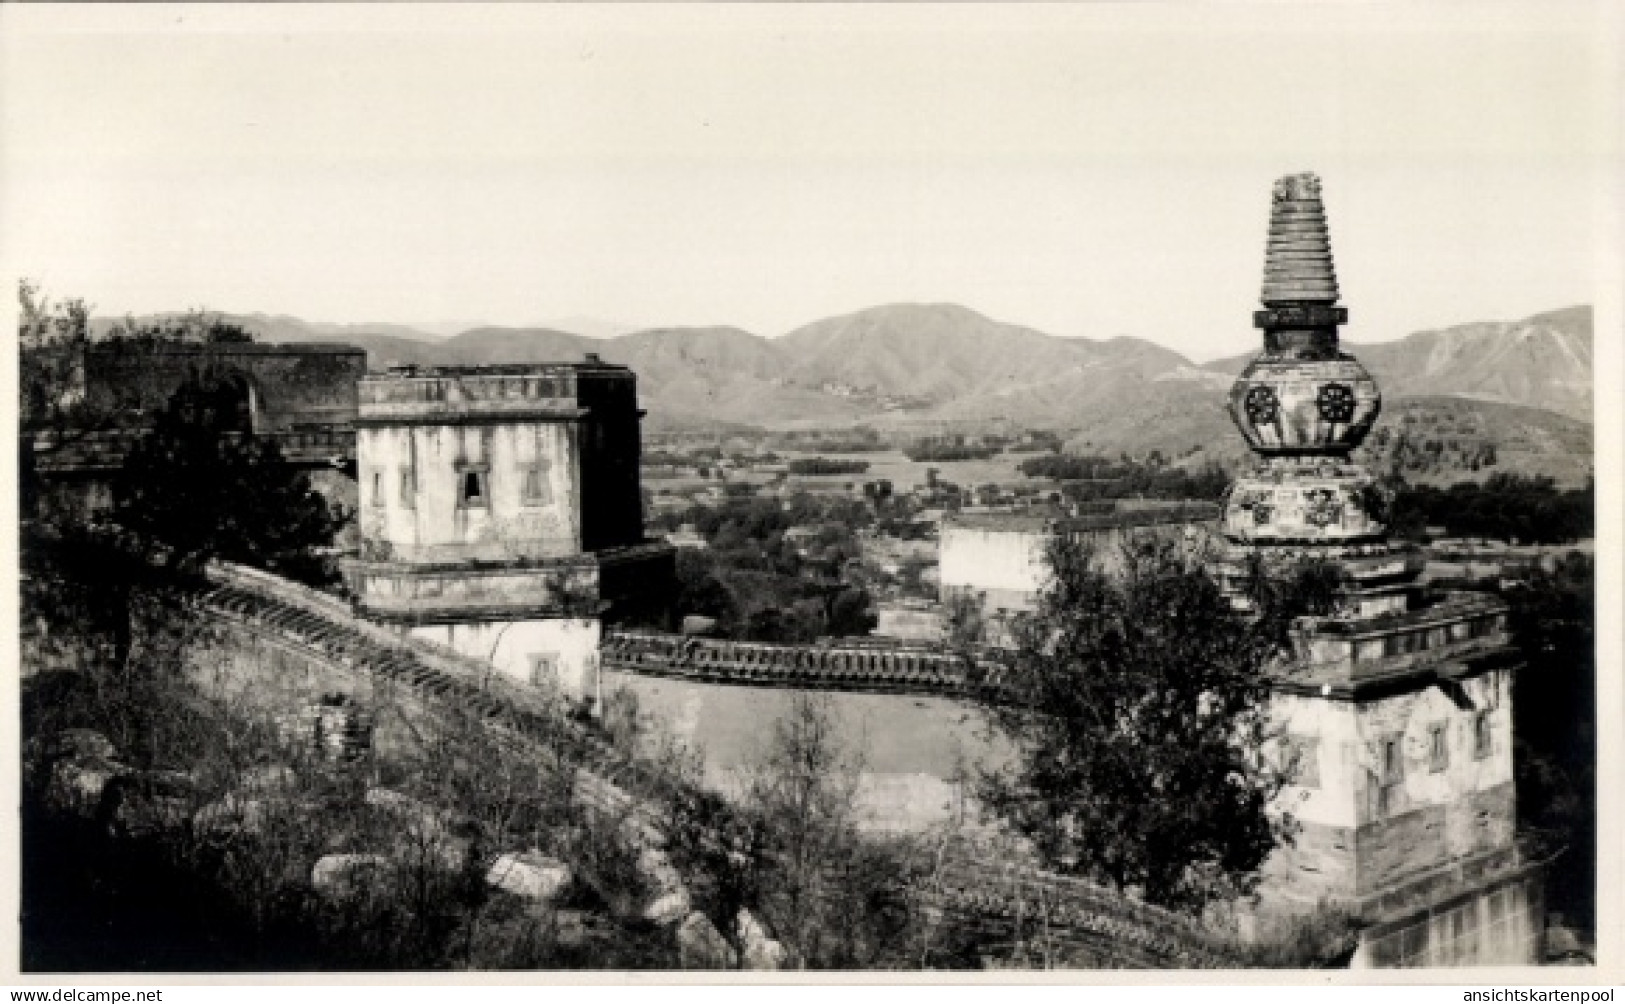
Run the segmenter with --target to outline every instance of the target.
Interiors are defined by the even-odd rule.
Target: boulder
[[[715,618],[699,615],[686,615],[683,619],[681,625],[681,633],[686,636],[710,637],[718,633],[718,622]]]
[[[667,892],[682,886],[682,878],[663,850],[647,846],[638,853],[636,864],[637,870],[652,887],[661,892]]]
[[[46,795],[46,802],[55,808],[90,818],[97,816],[115,783],[129,776],[131,772],[127,766],[113,760],[62,758],[51,764]]]
[[[256,766],[245,771],[237,785],[237,790],[245,794],[258,795],[271,795],[284,794],[295,789],[300,781],[297,774],[289,765],[273,763]]]
[[[486,881],[489,885],[528,900],[549,903],[555,900],[570,886],[573,876],[569,867],[556,859],[532,851],[520,853],[507,853],[499,856],[486,874]]]
[[[641,912],[643,918],[661,926],[668,926],[683,920],[693,911],[692,900],[677,869],[672,865],[664,851],[658,848],[646,847],[637,856],[636,867],[653,896]]]
[[[114,780],[130,774],[130,768],[118,760],[116,747],[102,734],[88,729],[67,729],[32,739],[23,750],[22,765],[25,782],[43,795],[45,802],[55,809],[94,819],[101,809],[107,788]]]
[[[322,896],[337,899],[350,898],[372,889],[389,878],[392,867],[390,860],[382,855],[365,853],[327,855],[319,859],[311,870],[311,886]]]
[[[681,968],[686,969],[731,969],[736,967],[736,953],[704,913],[696,911],[688,914],[677,928],[676,938]]]
[[[742,968],[752,970],[780,970],[787,967],[789,954],[782,944],[771,937],[767,929],[749,910],[741,909],[736,917],[736,930],[740,946]]]
[[[679,888],[659,895],[642,911],[643,918],[661,927],[666,927],[683,920],[692,913],[692,901],[686,889]]]
[[[192,822],[195,830],[202,834],[234,835],[240,833],[256,835],[264,831],[269,812],[268,805],[264,800],[244,797],[234,793],[228,793],[225,797],[205,805],[193,815]]]

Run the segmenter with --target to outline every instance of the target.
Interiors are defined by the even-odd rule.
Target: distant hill
[[[1438,330],[1418,332],[1395,341],[1347,346],[1376,377],[1386,395],[1448,395],[1544,408],[1588,421],[1592,418],[1593,388],[1592,358],[1593,312],[1589,306],[1577,306],[1509,322],[1476,322]],[[1238,373],[1253,356],[1231,357],[1208,364],[1208,369],[1229,374]]]
[[[643,330],[644,326],[618,321],[580,315],[544,319],[533,326],[569,332],[596,339],[609,339]],[[465,325],[467,329],[476,325]]]
[[[1550,476],[1567,485],[1578,485],[1593,471],[1594,431],[1591,423],[1540,408],[1483,400],[1433,395],[1396,398],[1385,403],[1383,416],[1357,458],[1376,470],[1387,471],[1397,466],[1408,480],[1448,484],[1460,480],[1482,480],[1497,472]]]
[[[870,398],[884,407],[943,411],[944,418],[1005,412],[1029,393],[1044,394],[1082,382],[1097,382],[1117,374],[1142,378],[1188,362],[1176,353],[1137,339],[1058,338],[1029,328],[997,322],[964,307],[950,304],[901,304],[873,308],[807,325],[776,340],[790,360],[789,377],[800,385],[825,388],[827,392]]]
[[[856,402],[796,383],[784,375],[792,363],[780,344],[734,327],[651,329],[599,343],[602,358],[630,366],[639,376],[640,395],[651,415],[671,425],[702,426],[715,421],[752,425],[779,418],[789,421],[848,423],[864,414]]]
[[[587,353],[597,351],[601,343],[580,335],[544,328],[483,327],[464,332],[445,340],[437,346],[437,352],[445,363],[471,365],[491,363],[527,363],[582,359]]]
[[[1073,448],[1138,453],[1157,448],[1170,457],[1240,461],[1245,451],[1224,410],[1227,387],[1255,353],[1199,365],[1168,349],[1139,338],[1064,338],[994,320],[954,304],[893,304],[820,320],[772,340],[732,327],[650,329],[603,339],[552,327],[478,327],[445,339],[409,326],[382,324],[316,324],[285,316],[223,315],[269,341],[344,341],[367,349],[370,367],[577,360],[593,352],[637,371],[641,398],[653,428],[769,427],[802,428],[863,423],[896,430],[996,423],[1067,431]],[[1480,322],[1413,334],[1391,342],[1349,346],[1381,382],[1388,406],[1382,427],[1412,416],[1411,424],[1455,431],[1438,442],[1440,471],[1469,467],[1487,441],[1502,448],[1499,463],[1572,474],[1590,466],[1592,310],[1576,306],[1511,322]]]
[[[290,315],[244,314],[220,313],[210,311],[209,316],[237,325],[252,333],[257,340],[274,343],[299,342],[343,342],[377,338],[429,343],[440,342],[441,336],[410,326],[384,322],[343,323],[310,322]],[[102,332],[117,324],[125,323],[126,318],[98,317],[91,321],[93,331]],[[141,323],[182,316],[179,312],[157,315],[144,315],[133,318],[134,322]]]

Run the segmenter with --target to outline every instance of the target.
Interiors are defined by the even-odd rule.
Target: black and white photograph
[[[11,805],[7,979],[353,976],[803,983],[854,972],[905,984],[1043,978],[1081,984],[1124,969],[1176,980],[1428,981],[1607,984],[1620,976],[1620,413],[1625,16],[1614,4],[6,4],[0,7],[0,277],[15,287],[15,625],[5,684]]]

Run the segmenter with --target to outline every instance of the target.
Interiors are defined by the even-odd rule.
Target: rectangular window
[[[546,459],[521,465],[522,485],[521,503],[526,506],[546,506],[552,503],[551,483],[549,478],[550,464]]]
[[[457,469],[457,496],[459,508],[488,508],[490,504],[488,468],[483,465],[459,465]]]
[[[1305,788],[1318,788],[1320,784],[1318,756],[1319,742],[1318,737],[1299,735],[1288,735],[1282,739],[1282,751],[1283,755],[1282,770],[1288,782]]]
[[[384,474],[383,469],[372,471],[371,488],[371,505],[375,507],[384,507],[386,503],[383,478]]]
[[[415,509],[416,488],[415,471],[412,467],[402,467],[400,474],[400,481],[399,485],[401,506],[406,509]]]
[[[1380,817],[1399,811],[1404,773],[1402,736],[1390,736],[1381,741],[1376,813]]]
[[[1491,755],[1492,749],[1492,720],[1489,711],[1480,711],[1475,714],[1473,727],[1474,743],[1474,759],[1482,759]]]
[[[1381,776],[1384,781],[1397,781],[1403,779],[1402,738],[1397,736],[1383,738],[1381,749]]]
[[[1448,766],[1448,735],[1446,723],[1435,723],[1429,726],[1429,773],[1438,773],[1446,770]]]

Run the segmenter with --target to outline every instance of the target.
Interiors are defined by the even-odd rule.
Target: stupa
[[[1314,557],[1337,558],[1348,577],[1350,611],[1368,616],[1405,611],[1415,599],[1413,585],[1423,565],[1415,549],[1390,543],[1384,526],[1386,501],[1373,476],[1350,458],[1381,414],[1381,396],[1376,382],[1356,359],[1340,350],[1338,327],[1347,322],[1347,310],[1337,305],[1339,294],[1318,178],[1303,173],[1276,182],[1266,252],[1262,303],[1253,323],[1264,331],[1265,351],[1246,368],[1232,388],[1229,403],[1231,417],[1258,458],[1256,469],[1233,484],[1225,509],[1222,531],[1234,547],[1220,570],[1233,598],[1244,607],[1247,559],[1257,555],[1269,562]]]
[[[1484,593],[1431,591],[1417,584],[1423,564],[1415,548],[1388,539],[1385,495],[1371,474],[1351,457],[1380,415],[1381,395],[1371,375],[1340,347],[1338,330],[1349,319],[1339,294],[1318,177],[1297,173],[1274,185],[1260,310],[1253,317],[1264,336],[1264,351],[1239,376],[1228,399],[1232,417],[1258,459],[1253,470],[1234,483],[1225,503],[1216,573],[1235,604],[1247,607],[1246,579],[1255,564],[1281,569],[1311,557],[1333,561],[1345,572],[1339,607],[1332,615],[1300,622],[1295,654],[1277,669],[1271,713],[1279,734],[1277,750],[1291,777],[1277,804],[1298,822],[1297,837],[1265,863],[1264,901],[1280,909],[1305,910],[1333,903],[1365,923],[1358,960],[1374,965],[1515,964],[1539,961],[1544,929],[1542,868],[1524,858],[1515,839],[1511,683],[1518,661],[1507,631],[1507,611],[1500,599]]]

